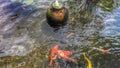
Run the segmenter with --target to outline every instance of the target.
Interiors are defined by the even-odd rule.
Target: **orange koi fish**
[[[58,50],[58,56],[66,60],[71,61],[77,64],[77,61],[67,56],[72,55],[72,53],[73,52],[69,51]]]
[[[58,45],[55,45],[52,49],[50,55],[50,61],[49,65],[52,66],[53,61],[58,57],[58,58],[62,58],[66,60],[71,61],[77,64],[77,61],[76,60],[69,57],[67,56],[72,55],[72,52],[70,51],[59,50],[58,47],[59,49]]]
[[[98,50],[104,53],[105,54],[110,54],[110,51],[105,49],[99,48],[94,47],[94,49]]]
[[[58,45],[55,45],[52,49],[50,53],[50,61],[49,65],[52,66],[53,60],[57,59],[56,58],[56,56],[58,49]]]

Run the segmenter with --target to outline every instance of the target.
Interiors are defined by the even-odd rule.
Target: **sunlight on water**
[[[116,8],[118,9],[114,9],[113,14],[110,14],[106,15],[104,25],[105,23],[105,27],[102,31],[102,34],[106,36],[120,36],[120,29],[119,31],[120,27],[120,22],[119,24],[120,20],[120,8]]]
[[[28,5],[35,5],[35,4],[34,0],[10,0],[14,2],[19,2],[24,3]]]

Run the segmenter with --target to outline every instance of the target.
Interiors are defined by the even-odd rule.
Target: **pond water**
[[[68,24],[56,31],[46,23],[46,8],[55,0],[28,0],[30,1],[24,0],[1,0],[0,3],[0,68],[51,68],[48,66],[49,62],[49,54],[50,50],[55,44],[59,44],[60,49],[65,50],[69,50],[73,52],[72,58],[76,59],[78,61],[78,65],[71,62],[69,62],[65,60],[58,60],[59,64],[59,68],[87,68],[87,62],[84,60],[83,53],[86,53],[87,57],[91,60],[93,67],[94,68],[119,68],[120,58],[120,22],[120,1],[118,0],[110,0],[112,1],[106,0],[76,0],[61,0],[69,10],[69,17]],[[94,49],[95,48],[102,48],[110,50],[111,54],[104,54]]]

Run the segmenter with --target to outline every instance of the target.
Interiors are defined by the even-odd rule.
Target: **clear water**
[[[0,3],[0,58],[0,64],[1,68],[49,68],[48,63],[49,65],[49,52],[52,47],[56,44],[58,44],[60,48],[61,49],[66,50],[68,49],[73,52],[72,58],[74,58],[78,60],[78,65],[74,64],[74,63],[63,60],[59,60],[59,64],[60,64],[59,68],[87,68],[87,64],[84,59],[83,56],[84,51],[92,62],[93,66],[93,68],[119,68],[120,59],[120,22],[120,4],[119,6],[120,2],[119,0],[114,0],[108,1],[110,0],[105,0],[93,2],[90,0],[80,0],[82,1],[76,0],[62,0],[67,8],[69,9],[69,17],[68,24],[62,28],[57,31],[56,31],[47,24],[46,19],[45,12],[46,14],[46,8],[50,5],[53,0],[29,0],[31,1],[23,0],[11,0],[13,1],[7,0],[1,0]],[[94,50],[94,47],[107,49],[111,51],[112,54],[104,54],[98,51]],[[74,21],[71,21],[71,18],[74,18]]]

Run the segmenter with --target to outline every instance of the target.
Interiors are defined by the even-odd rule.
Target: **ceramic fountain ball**
[[[67,24],[67,22],[66,22],[68,18],[68,12],[67,8],[65,8],[62,2],[58,1],[53,1],[55,2],[52,2],[51,6],[47,8],[46,16],[47,20],[47,22],[50,26],[54,28],[58,28]]]

